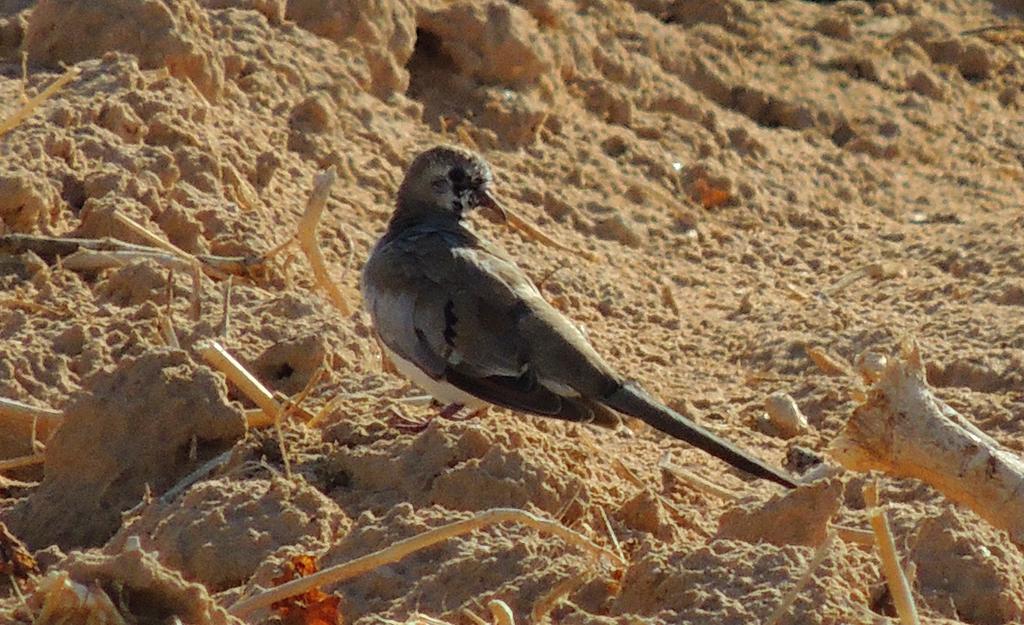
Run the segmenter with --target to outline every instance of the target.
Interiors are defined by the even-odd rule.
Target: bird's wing
[[[530,280],[511,262],[498,253],[479,245],[454,245],[439,234],[393,240],[367,268],[365,290],[381,341],[432,377],[440,379],[486,401],[519,410],[569,419],[609,421],[611,413],[595,406],[594,401],[617,388],[618,381],[576,328],[545,301]]]

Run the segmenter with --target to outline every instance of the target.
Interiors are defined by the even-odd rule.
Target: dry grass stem
[[[822,289],[822,293],[829,296],[837,294],[861,279],[868,276],[868,271],[864,266],[848,273],[829,286]]]
[[[201,320],[202,310],[202,295],[203,287],[202,274],[200,267],[197,263],[190,263],[188,268],[192,281],[192,290],[190,296],[190,309],[192,320],[197,321]]]
[[[875,542],[874,535],[872,531],[833,524],[832,527],[838,537],[846,542],[853,543],[869,547],[874,546]]]
[[[183,478],[160,497],[162,503],[169,503],[193,484],[204,478],[213,471],[227,463],[234,451],[228,450],[211,459]]]
[[[718,485],[690,471],[671,462],[669,454],[666,453],[659,462],[659,467],[677,479],[693,489],[709,494],[717,498],[729,501],[733,501],[739,498],[739,494],[727,488]]]
[[[7,459],[0,460],[0,471],[12,470],[44,463],[45,455],[42,453],[33,453],[33,454]]]
[[[27,101],[16,111],[0,122],[0,136],[4,135],[30,116],[44,102],[55,94],[69,82],[78,76],[80,72],[79,68],[72,67],[51,83],[41,92]]]
[[[547,246],[579,256],[589,260],[593,260],[593,255],[586,251],[574,249],[551,237],[531,222],[523,217],[513,210],[503,205],[508,225],[524,235],[529,239],[536,241]]]
[[[245,395],[262,409],[265,416],[273,422],[281,413],[283,408],[266,387],[248,371],[216,341],[211,341],[197,348],[204,360],[222,373]]]
[[[620,559],[626,562],[626,558],[619,541],[612,527],[609,519],[603,506],[598,505],[597,508],[604,524],[606,530],[609,536],[613,546]]]
[[[220,334],[224,340],[228,339],[230,332],[231,310],[231,295],[233,278],[229,275],[224,284],[222,304],[222,310]]]
[[[19,95],[23,105],[28,103],[30,99],[26,91],[28,83],[29,72],[28,71],[28,51],[23,49],[20,54],[21,83],[19,86]]]
[[[1006,23],[989,25],[972,29],[964,30],[959,33],[963,36],[984,34],[992,32],[1013,31],[1024,31],[1024,23]]]
[[[256,407],[258,408],[245,409],[244,412],[248,427],[253,428],[260,428],[273,425],[274,419],[268,417],[263,408]]]
[[[7,308],[26,310],[30,312],[47,314],[57,316],[65,314],[58,310],[48,306],[31,301],[19,299],[15,297],[0,298],[0,306]]]
[[[769,618],[764,625],[777,625],[789,610],[799,594],[811,580],[815,571],[827,556],[835,537],[835,533],[830,531],[822,542],[816,549],[810,562],[793,587],[785,593],[779,605]]]
[[[465,122],[466,121],[460,121],[455,130],[457,136],[462,143],[474,151],[478,152],[482,151],[477,143],[470,133]]]
[[[824,348],[816,347],[806,347],[806,353],[810,360],[824,373],[831,376],[843,376],[852,377],[853,375],[851,367],[837,357],[829,353]]]
[[[288,402],[284,410],[280,412],[274,420],[275,433],[284,465],[286,479],[292,480],[291,463],[287,448],[282,426],[290,417],[295,411],[301,408],[301,404],[319,381],[324,372],[324,367],[319,367],[299,395],[293,400]]]
[[[413,614],[405,623],[405,625],[418,625],[422,624],[427,625],[451,625],[450,623],[424,614]],[[487,625],[485,621],[483,625]]]
[[[864,499],[868,509],[869,520],[874,531],[882,566],[896,610],[902,625],[919,625],[920,622],[907,578],[899,562],[894,539],[884,512],[878,505],[877,482],[872,482],[863,487]]]
[[[491,613],[494,625],[515,625],[514,616],[510,607],[502,600],[495,599],[488,602],[487,607]]]
[[[534,625],[540,625],[548,615],[560,601],[587,581],[585,577],[579,577],[573,576],[565,579],[558,583],[535,603],[531,611],[531,617],[530,622]]]
[[[164,314],[159,316],[158,321],[157,320],[160,335],[167,345],[175,349],[180,349],[180,344],[178,339],[176,333],[171,316]]]
[[[193,266],[190,262],[172,255],[156,251],[89,250],[84,248],[63,257],[63,268],[74,271],[91,272],[123,267],[144,260],[150,260],[165,268],[186,271],[190,271]]]
[[[386,548],[348,562],[330,567],[310,576],[300,578],[239,601],[229,608],[229,612],[236,617],[242,618],[256,610],[281,600],[307,591],[312,588],[340,582],[398,561],[410,554],[451,538],[472,532],[483,527],[508,522],[529,526],[542,532],[553,534],[599,559],[604,559],[618,566],[626,566],[625,562],[612,552],[597,545],[584,536],[557,523],[519,509],[493,509],[476,514],[470,518],[454,522],[397,542]]]
[[[128,252],[158,257],[156,261],[166,265],[172,264],[158,259],[169,257],[192,263],[196,260],[213,276],[230,274],[247,277],[264,264],[266,259],[262,256],[242,257],[230,257],[210,255],[197,255],[184,258],[162,246],[153,247],[130,243],[108,237],[97,239],[88,239],[21,234],[0,235],[0,253],[15,255],[30,251],[35,253],[48,262],[53,262],[81,250]],[[122,266],[122,264],[106,264],[98,269]],[[148,236],[157,236],[149,232]]]
[[[463,608],[461,612],[465,617],[476,625],[491,625],[484,620],[480,617],[467,608]]]
[[[275,257],[295,243],[297,238],[296,235],[292,235],[292,236],[265,252],[260,256],[264,259],[269,259]]]
[[[188,253],[124,214],[119,212],[112,212],[113,219],[144,240],[154,247],[161,249],[177,257],[190,262],[199,262],[193,255]]]
[[[51,431],[57,428],[63,421],[63,413],[49,408],[42,408],[33,406],[14,400],[0,397],[0,421],[5,421],[9,424],[15,423],[23,427],[34,427],[43,432]]]
[[[331,278],[317,240],[317,227],[331,189],[337,178],[336,169],[332,167],[314,176],[314,187],[307,203],[306,209],[299,223],[296,237],[312,268],[315,281],[328,295],[334,306],[344,315],[349,315],[351,311],[341,292]]]

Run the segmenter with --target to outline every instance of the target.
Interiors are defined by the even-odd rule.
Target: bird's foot
[[[441,409],[436,416],[450,420],[456,420],[457,415],[461,412],[464,407],[461,403],[450,403]]]
[[[465,421],[484,414],[488,411],[486,406],[463,413],[464,405],[457,403],[452,403],[445,406],[438,412],[421,419],[413,419],[397,413],[392,416],[388,423],[393,427],[404,432],[415,433],[423,432],[436,418],[442,418],[452,421]]]
[[[456,411],[451,416],[443,415],[448,419],[454,421],[466,421],[487,415],[489,406],[485,405],[475,409],[473,409],[463,412],[460,405],[460,410]]]

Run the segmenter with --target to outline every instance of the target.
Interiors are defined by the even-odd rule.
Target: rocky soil
[[[305,256],[292,247],[229,287],[230,323],[224,324],[225,279],[193,279],[147,260],[99,271],[76,270],[34,253],[0,255],[0,396],[64,413],[61,427],[37,431],[46,461],[0,477],[0,521],[32,551],[43,573],[102,588],[126,623],[237,623],[224,609],[276,579],[293,555],[313,555],[323,567],[348,561],[430,528],[495,507],[515,507],[557,521],[625,557],[625,566],[610,565],[555,537],[512,523],[481,529],[322,590],[340,597],[339,612],[348,623],[417,622],[420,614],[458,624],[489,618],[488,601],[506,601],[517,621],[579,624],[766,622],[834,523],[867,529],[862,487],[872,476],[840,471],[827,452],[865,389],[856,369],[894,355],[907,336],[921,343],[935,393],[1012,451],[1024,451],[1024,34],[1021,2],[650,0],[0,0],[0,121],[69,70],[71,81],[0,137],[0,232],[146,242],[118,216],[127,216],[190,254],[257,255],[292,236],[317,172],[332,166],[339,174],[320,225],[319,239],[336,284],[355,312],[341,315],[313,279]],[[469,421],[434,420],[422,433],[403,433],[391,424],[437,413],[408,382],[385,372],[358,295],[358,270],[388,218],[403,169],[418,151],[441,142],[469,144],[491,161],[502,201],[578,253],[563,252],[486,222],[476,226],[524,266],[553,304],[579,323],[610,362],[680,411],[779,465],[834,476],[787,496],[634,422],[614,432],[495,410]],[[987,625],[1024,621],[1024,555],[1007,535],[918,481],[876,476],[924,622]],[[891,623],[895,610],[871,545],[837,539],[781,623]],[[292,396],[314,382],[303,405],[311,414],[334,402],[318,423],[286,423],[281,445],[273,431],[245,425],[252,402],[199,357],[198,345],[216,338],[269,388]],[[3,622],[63,622],[44,610],[45,585],[30,577],[0,587]],[[730,501],[680,482],[657,466],[665,452],[679,465],[739,494]],[[0,456],[32,454],[31,428],[6,422],[0,430]],[[789,395],[808,423],[792,431],[766,417],[789,407]],[[222,461],[184,489],[168,490],[218,456]],[[280,611],[263,609],[245,617],[251,623],[280,622]],[[160,325],[170,322],[181,348],[169,346]]]

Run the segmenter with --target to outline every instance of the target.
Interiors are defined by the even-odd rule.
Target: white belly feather
[[[413,363],[399,356],[381,342],[381,346],[383,351],[401,374],[443,404],[449,404],[456,403],[472,410],[479,409],[489,404],[440,379],[435,380],[421,370]]]

